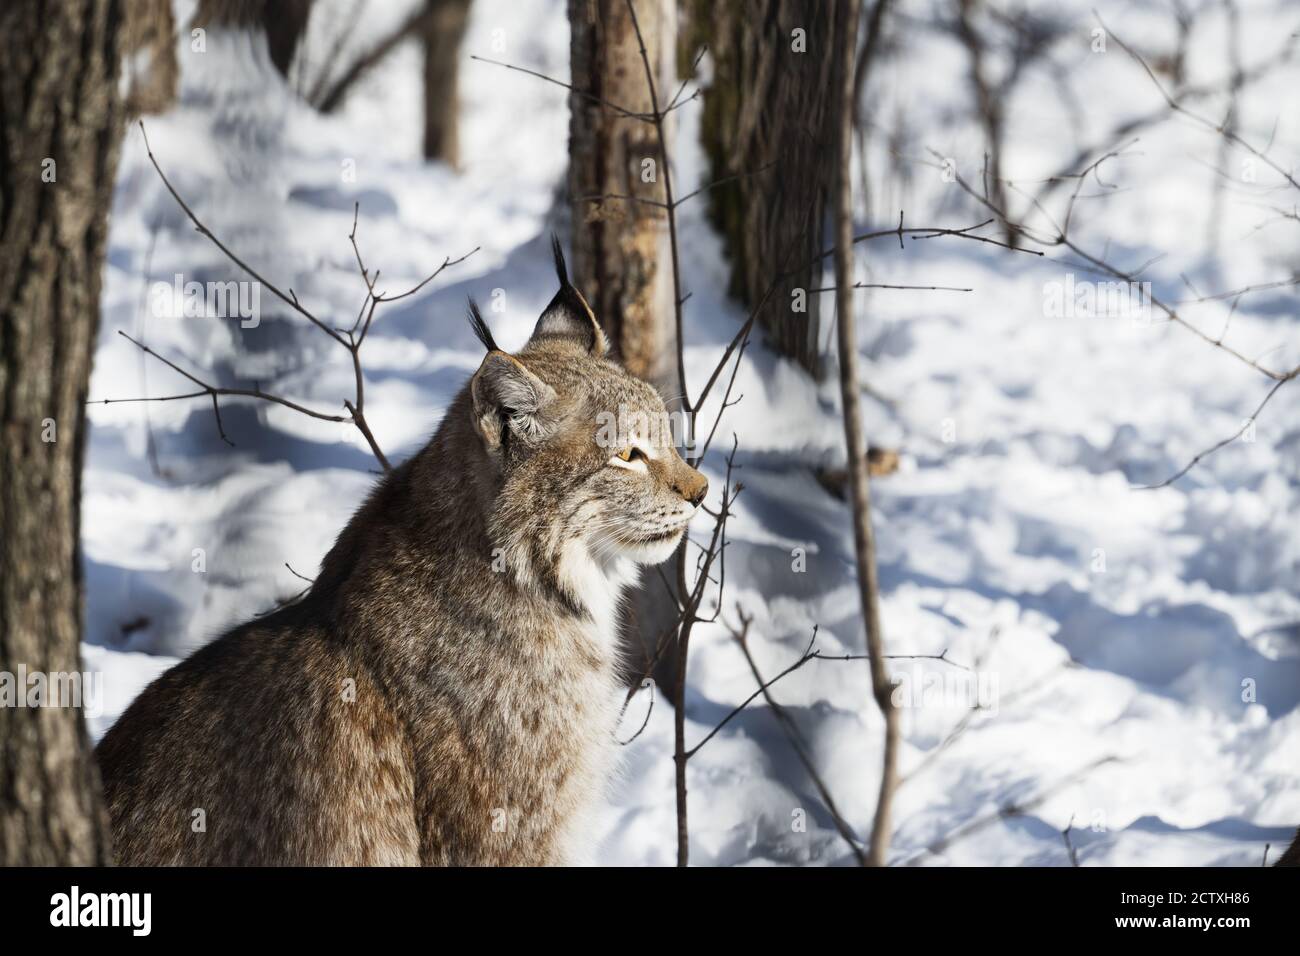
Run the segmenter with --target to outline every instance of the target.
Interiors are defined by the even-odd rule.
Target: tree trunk
[[[620,196],[665,203],[665,194],[655,125],[617,112],[597,100],[618,105],[629,112],[650,114],[652,103],[639,46],[626,0],[569,0],[572,81],[568,186],[573,215],[572,265],[576,283],[587,298],[624,364],[632,373],[657,383],[670,398],[681,393],[676,381],[673,287],[666,212],[662,205],[605,197]],[[654,75],[661,109],[675,92],[676,7],[674,0],[635,0],[637,17]]]
[[[425,53],[424,74],[424,101],[425,109],[424,152],[425,158],[442,160],[454,167],[459,166],[458,103],[459,51],[467,25],[470,6],[469,0],[427,0],[427,14],[423,24]]]
[[[170,0],[135,0],[127,5],[124,27],[124,46],[129,77],[126,105],[128,116],[161,113],[172,105],[177,95],[179,72],[176,50],[177,36]]]
[[[251,29],[260,28],[266,36],[269,58],[280,74],[287,77],[299,42],[305,30],[310,14],[312,0],[200,0],[191,27],[200,28],[219,27]]]
[[[672,155],[670,142],[661,154],[655,124],[621,114],[608,103],[633,113],[650,114],[654,109],[636,31],[626,0],[570,0],[571,78],[568,188],[573,227],[571,262],[575,281],[592,307],[619,358],[631,372],[658,385],[671,411],[683,408],[674,398],[683,394],[676,370],[676,338],[671,246],[665,207],[666,192],[661,169],[662,155]],[[647,574],[627,605],[622,630],[628,643],[629,679],[635,681],[678,615],[658,574]],[[654,76],[658,108],[664,108],[675,91],[676,6],[674,0],[635,0],[636,15]],[[650,673],[664,688],[670,688],[678,667],[674,642]],[[641,203],[612,196],[651,200]]]
[[[118,87],[123,7],[117,0],[8,0],[0,9],[0,132],[4,154],[0,175],[0,497],[0,670],[16,676],[20,668],[50,676],[80,672],[81,568],[79,549],[80,476],[84,449],[85,401],[98,321],[101,274],[123,110]],[[62,701],[60,706],[0,706],[0,864],[101,864],[110,861],[109,835],[82,711]]]
[[[831,105],[832,78],[840,52],[832,31],[836,4],[827,0],[691,0],[691,30],[681,52],[682,59],[706,43],[714,64],[713,81],[705,93],[701,134],[713,181],[736,177],[709,190],[709,213],[723,237],[731,269],[728,292],[750,308],[760,302],[774,279],[784,275],[756,319],[770,345],[814,374],[819,374],[819,297],[806,291],[814,288],[822,266],[807,267],[821,249],[834,165],[835,119]]]
[[[312,0],[268,0],[262,10],[261,22],[267,39],[270,58],[282,76],[287,77],[300,40],[305,31],[310,14]]]

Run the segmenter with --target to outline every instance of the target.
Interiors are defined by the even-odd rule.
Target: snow
[[[952,693],[905,708],[892,860],[930,865],[1069,865],[1062,832],[1068,825],[1082,865],[1254,865],[1300,821],[1300,559],[1297,391],[1283,387],[1259,419],[1253,441],[1234,441],[1168,488],[1143,491],[1243,424],[1270,384],[1262,376],[1157,315],[1148,320],[1048,316],[1052,283],[1095,280],[1058,249],[1042,259],[955,239],[887,240],[859,247],[864,281],[973,287],[974,293],[877,290],[857,296],[871,442],[903,451],[901,471],[872,484],[889,652],[950,658],[893,661],[893,673],[918,688],[945,679]],[[247,38],[209,33],[206,53],[181,52],[183,103],[145,124],[157,161],[199,216],[244,259],[319,314],[349,324],[364,295],[348,237],[357,200],[360,251],[390,292],[411,287],[446,259],[479,250],[410,298],[381,309],[364,351],[368,418],[383,449],[401,460],[428,436],[481,354],[463,318],[465,295],[504,306],[488,316],[503,348],[522,344],[551,290],[547,244],[566,161],[567,105],[562,88],[467,58],[471,53],[566,77],[564,4],[475,0],[462,66],[464,172],[419,160],[419,50],[407,44],[362,84],[336,117],[304,107]],[[83,501],[87,591],[86,668],[106,674],[105,712],[89,722],[96,739],[148,681],[225,629],[298,592],[374,479],[375,462],[352,428],[270,405],[224,402],[225,446],[205,401],[94,405]],[[821,386],[756,342],[748,351],[706,472],[717,490],[734,431],[745,488],[730,526],[724,611],[744,606],[758,668],[770,678],[799,658],[816,628],[825,655],[863,653],[847,507],[816,482],[810,466],[844,462],[834,373]],[[133,129],[122,150],[91,398],[176,394],[191,387],[117,334],[128,331],[191,371],[247,387],[257,383],[333,415],[352,391],[349,357],[262,289],[260,323],[149,315],[145,293],[151,281],[241,279],[167,196]],[[1291,222],[1259,228],[1269,205],[1295,204],[1269,169],[1230,185],[1213,231],[1208,217],[1219,139],[1188,120],[1165,120],[1103,169],[1114,195],[1080,201],[1070,228],[1083,247],[1129,268],[1167,252],[1144,276],[1167,302],[1289,278],[1297,267]],[[758,699],[689,761],[691,859],[696,865],[849,863],[848,851],[776,720]],[[1120,121],[1158,107],[1160,96],[1116,44],[1091,54],[1089,4],[1073,3],[1063,53],[1082,112],[1067,126],[1052,84],[1034,70],[1008,104],[1007,176],[1040,180]],[[820,774],[856,833],[869,833],[879,775],[881,728],[863,661],[812,660],[771,689],[804,734]],[[672,706],[657,688],[632,700],[619,739],[633,735],[655,693],[647,728],[631,743],[600,834],[603,864],[666,865],[675,861]],[[915,157],[933,148],[978,182],[982,141],[965,116],[965,64],[954,42],[912,30],[905,54],[876,78],[875,123],[905,115]],[[682,209],[688,383],[696,392],[744,315],[725,295],[725,260],[699,203]],[[1296,287],[1279,287],[1231,299],[1181,305],[1190,322],[1276,369],[1298,362]],[[691,644],[687,744],[697,742],[756,688],[747,663],[724,626],[697,626]],[[912,224],[966,226],[986,218],[932,167],[917,162],[906,181],[883,181],[863,228],[891,228],[901,206]],[[1249,89],[1237,122],[1285,166],[1300,148],[1294,64]],[[1162,5],[1105,3],[1098,8],[1113,30],[1151,50],[1172,42]],[[1295,26],[1282,4],[1242,3],[1245,64],[1267,56]],[[704,178],[696,102],[678,111],[677,172],[682,193]],[[1224,76],[1223,36],[1209,13],[1189,59],[1197,82]],[[321,2],[307,43],[310,76],[345,5]],[[402,20],[408,1],[359,24],[356,46]],[[885,146],[876,144],[867,161],[878,178]],[[148,462],[151,429],[160,472]],[[1229,170],[1250,159],[1230,150]]]

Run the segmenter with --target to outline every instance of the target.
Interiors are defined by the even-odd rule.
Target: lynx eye
[[[645,454],[638,448],[634,446],[629,446],[616,453],[615,458],[621,461],[630,463],[645,458]]]

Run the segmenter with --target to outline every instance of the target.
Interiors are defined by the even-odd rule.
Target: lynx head
[[[488,353],[469,386],[471,421],[493,479],[494,499],[489,508],[489,532],[516,572],[527,578],[549,580],[579,599],[593,572],[608,575],[617,565],[659,563],[673,552],[707,492],[707,480],[677,454],[671,419],[657,390],[606,357],[608,341],[582,295],[570,284],[558,240],[553,247],[561,287],[541,316],[528,343],[513,356],[499,349],[471,302],[471,320]]]

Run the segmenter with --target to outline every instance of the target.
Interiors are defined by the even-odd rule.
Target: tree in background
[[[200,0],[192,25],[195,28],[223,27],[232,28],[260,28],[266,37],[270,59],[280,73],[287,77],[300,41],[305,31],[311,10],[312,0]]]
[[[0,7],[0,118],[4,154],[0,169],[0,433],[0,656],[0,670],[54,675],[79,673],[83,584],[79,540],[80,486],[85,434],[85,403],[100,310],[99,298],[110,204],[124,111],[118,83],[126,5],[118,0],[10,0]],[[55,706],[0,706],[0,865],[101,864],[110,860],[109,835],[82,710],[63,699]]]
[[[459,113],[458,92],[459,52],[468,22],[470,0],[427,0],[427,11],[422,24],[424,52],[424,157],[442,160],[455,167],[459,165]]]
[[[634,374],[657,382],[669,397],[680,393],[670,367],[675,348],[673,292],[663,162],[656,126],[644,118],[653,110],[638,38],[626,0],[569,0],[572,82],[568,186],[574,222],[571,260],[576,284],[582,289],[625,365]],[[656,66],[655,86],[659,91],[673,91],[676,13],[673,0],[636,0],[637,18],[650,63]]]
[[[682,61],[691,59],[706,45],[714,65],[712,82],[705,92],[700,134],[711,166],[709,179],[722,182],[708,193],[711,218],[722,235],[731,270],[728,291],[750,309],[760,303],[774,276],[786,275],[760,309],[757,320],[771,346],[815,374],[819,373],[819,296],[811,294],[821,267],[812,265],[821,249],[834,170],[835,117],[830,103],[840,46],[832,42],[837,3],[812,0],[689,0],[689,25],[683,32]]]
[[[162,112],[174,103],[177,93],[179,70],[176,52],[176,28],[170,0],[136,0],[127,5],[123,29],[128,79],[126,106],[129,116]]]
[[[673,0],[635,0],[635,24],[627,0],[569,0],[571,78],[568,189],[573,225],[571,262],[576,284],[584,293],[617,354],[632,373],[657,384],[672,410],[683,391],[675,364],[676,352],[674,262],[665,203],[669,200],[664,165],[670,150],[662,148],[659,128],[647,116],[667,103],[653,103],[646,71],[652,71],[658,99],[675,89],[676,8]],[[673,627],[676,610],[664,600],[660,576],[647,574],[625,609],[623,632],[630,643],[629,660],[653,657],[660,635]],[[677,669],[675,645],[659,656],[654,677],[668,687]],[[669,582],[676,602],[679,585]]]
[[[311,10],[312,0],[268,0],[262,8],[260,17],[261,25],[266,34],[269,52],[272,62],[280,73],[287,77],[300,41],[306,29]]]
[[[365,0],[360,0],[352,7],[350,20],[337,31],[329,53],[319,67],[316,78],[303,96],[323,113],[332,113],[339,108],[353,87],[406,41],[417,37],[423,48],[424,112],[423,150],[425,158],[444,161],[455,167],[459,167],[459,84],[460,50],[468,24],[471,0],[427,0],[393,30],[369,47],[342,69],[334,68],[341,50],[365,9]]]

